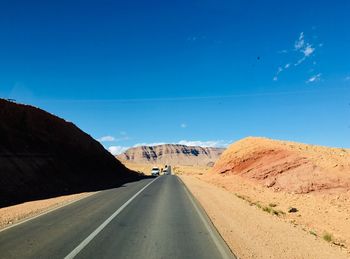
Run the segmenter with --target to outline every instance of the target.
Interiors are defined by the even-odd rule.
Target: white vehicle
[[[153,167],[151,171],[151,175],[154,176],[159,176],[160,172],[159,168],[157,167]]]
[[[171,166],[169,165],[165,165],[165,169],[163,170],[163,174],[166,175],[171,175]]]

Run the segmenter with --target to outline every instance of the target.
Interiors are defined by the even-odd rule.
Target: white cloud
[[[187,124],[183,123],[179,126],[182,128],[187,128]]]
[[[321,79],[321,73],[318,74],[311,77],[307,80],[307,83],[311,83],[320,81]]]
[[[103,136],[97,139],[100,142],[118,142],[127,140],[131,139],[127,136],[127,133],[123,131],[120,132],[120,137],[117,137],[119,138],[109,135]]]
[[[167,142],[169,143],[164,142],[144,143],[138,143],[133,146],[133,147],[146,146],[154,146],[166,144],[177,144],[191,146],[213,147],[225,147],[232,143],[230,142],[232,141],[216,140],[203,141],[191,140],[181,140],[177,142]]]
[[[309,57],[315,50],[316,49],[311,46],[313,45],[308,44],[305,49],[302,50],[303,54],[304,52],[305,57]]]
[[[294,64],[294,66],[298,66],[299,65],[306,60],[306,57],[305,56],[301,58]]]
[[[177,143],[178,144],[190,146],[194,146],[209,147],[225,147],[229,145],[231,143],[222,140],[218,140],[204,141],[194,141],[182,140]]]
[[[295,42],[294,46],[295,50],[299,50],[303,48],[305,44],[304,36],[304,32],[301,32],[299,37],[297,41]]]
[[[290,66],[290,64],[288,63],[282,67],[280,67],[282,66],[278,67],[278,69],[274,77],[273,76],[273,81],[277,81],[278,79],[279,74],[284,70],[289,68]]]
[[[154,146],[166,144],[165,142],[154,142],[152,143],[138,143],[134,145],[133,146],[133,147],[146,146]]]
[[[316,48],[315,48],[309,43],[305,42],[304,35],[304,33],[302,32],[299,37],[299,38],[296,42],[294,48],[294,50],[299,52],[303,54],[303,56],[293,65],[297,66],[301,64],[303,62],[315,52]]]
[[[115,155],[118,155],[126,151],[129,147],[119,146],[110,146],[109,148],[108,146],[108,150],[111,154]]]
[[[300,32],[298,39],[294,42],[294,47],[290,53],[294,53],[292,52],[299,54],[295,58],[297,61],[291,63],[287,63],[283,66],[278,68],[278,69],[273,78],[273,81],[277,81],[278,79],[279,74],[285,70],[290,68],[291,64],[294,64],[295,67],[300,65],[301,64],[307,59],[311,57],[312,57],[316,50],[316,48],[310,43],[306,41],[304,32]],[[289,51],[281,51],[278,53],[286,53]],[[322,47],[323,43],[317,45],[318,47]]]
[[[115,141],[115,137],[107,135],[108,136],[104,136],[98,139],[97,140],[101,142],[111,142]]]

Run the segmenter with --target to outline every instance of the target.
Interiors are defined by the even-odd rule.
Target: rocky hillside
[[[91,191],[114,186],[127,180],[134,179],[137,175],[127,169],[96,141],[73,124],[37,108],[31,106],[18,104],[0,99],[0,203],[0,207],[25,201],[84,191]]]
[[[163,144],[165,145],[149,146],[143,146],[131,148],[122,154],[117,156],[118,160],[139,163],[166,164],[177,165],[191,165],[212,166],[222,153],[225,150],[222,148],[202,147],[196,146],[190,146],[174,144]]]
[[[345,192],[350,190],[350,149],[333,148],[283,141],[274,140],[263,138],[258,138],[248,137],[233,144],[226,150],[215,164],[212,171],[213,174],[219,174],[225,176],[226,181],[228,180],[227,176],[233,175],[237,175],[278,191],[281,190],[297,193],[307,193],[315,191],[322,192],[343,191]]]

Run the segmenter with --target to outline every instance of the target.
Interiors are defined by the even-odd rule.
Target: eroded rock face
[[[34,107],[15,103],[0,99],[0,198],[0,207],[25,201],[85,191],[97,190],[101,188],[108,188],[108,186],[136,175],[126,168],[118,161],[95,140],[72,123]]]
[[[142,146],[128,149],[127,151],[122,154],[117,156],[118,159],[122,161],[128,161],[138,163],[158,163],[176,165],[193,165],[208,166],[212,166],[225,149],[221,148],[203,147],[195,146],[191,146],[172,144],[163,144],[165,145],[149,146]]]
[[[285,141],[280,141],[263,138],[248,137],[233,144],[226,150],[215,164],[212,171],[215,174],[228,176],[234,174],[258,183],[268,188],[271,188],[277,191],[286,191],[296,193],[306,193],[318,191],[350,191],[350,150],[346,149],[325,147]]]

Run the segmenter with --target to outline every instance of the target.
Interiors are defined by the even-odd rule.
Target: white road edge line
[[[160,177],[157,177],[145,186],[139,191],[134,195],[118,209],[107,219],[97,228],[85,239],[74,249],[66,256],[63,258],[68,259],[72,259],[94,239],[112,220],[126,207],[143,191],[150,185]]]
[[[178,178],[183,185],[184,188],[186,193],[190,200],[196,211],[203,223],[211,237],[215,244],[223,259],[229,259],[236,258],[236,256],[231,254],[232,253],[228,254],[228,249],[226,249],[224,248],[222,243],[215,234],[200,210],[197,205],[189,191],[186,186],[180,178],[178,176]]]

